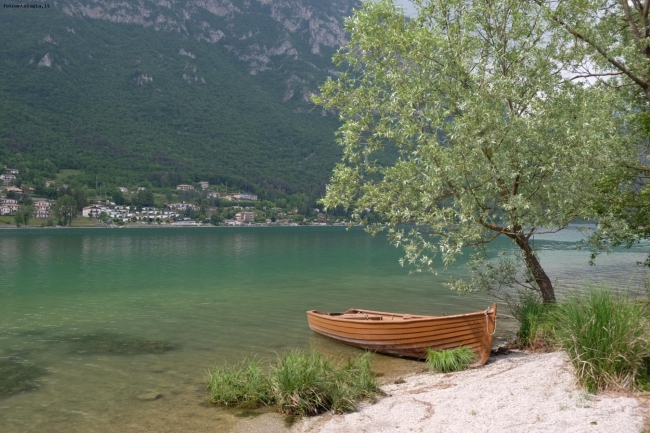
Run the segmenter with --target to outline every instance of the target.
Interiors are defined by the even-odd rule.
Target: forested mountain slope
[[[117,2],[89,0],[47,3],[49,8],[0,10],[0,124],[0,162],[11,165],[31,165],[48,159],[58,168],[82,169],[87,178],[113,184],[150,180],[154,186],[174,186],[178,183],[205,180],[215,183],[227,182],[255,191],[315,193],[322,189],[340,152],[333,141],[337,120],[309,103],[308,97],[332,70],[331,56],[344,40],[343,19],[351,10],[354,0],[320,2],[316,0],[177,0],[132,0]]]

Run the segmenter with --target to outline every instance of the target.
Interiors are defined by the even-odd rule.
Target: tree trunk
[[[543,303],[554,303],[556,300],[553,286],[550,279],[542,267],[538,259],[530,246],[528,238],[521,234],[518,234],[511,237],[522,250],[524,254],[524,259],[528,270],[534,277],[543,299]]]

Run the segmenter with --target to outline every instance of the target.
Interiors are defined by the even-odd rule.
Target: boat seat
[[[364,313],[358,313],[354,314],[346,314],[338,317],[343,319],[360,320],[383,320],[382,316],[373,315],[369,315]]]

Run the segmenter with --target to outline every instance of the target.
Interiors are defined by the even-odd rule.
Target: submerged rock
[[[152,392],[150,393],[149,393],[138,396],[138,399],[142,401],[154,401],[163,397],[163,394],[156,392]]]

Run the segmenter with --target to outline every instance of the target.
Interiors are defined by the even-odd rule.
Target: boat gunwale
[[[425,322],[430,321],[441,321],[451,319],[464,319],[472,317],[488,316],[496,314],[494,305],[485,310],[474,312],[453,315],[433,316],[420,315],[401,313],[395,313],[358,309],[352,308],[333,316],[329,313],[316,310],[308,310],[306,314],[324,319],[344,323],[355,323],[372,324],[379,327],[380,324],[395,323],[395,324],[402,323]],[[375,315],[383,317],[389,317],[398,318],[402,319],[398,321],[388,320],[370,320],[366,318],[359,318],[341,317],[341,315],[349,313],[352,314],[357,312],[371,315]]]

